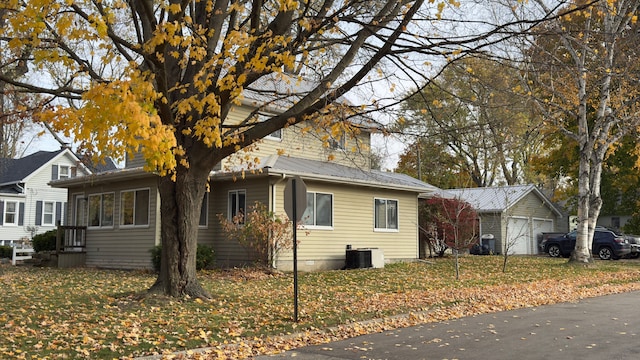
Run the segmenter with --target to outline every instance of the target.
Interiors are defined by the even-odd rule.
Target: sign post
[[[306,198],[307,190],[306,186],[299,176],[296,176],[289,179],[284,190],[284,202],[285,212],[292,221],[293,227],[293,261],[294,283],[294,321],[298,323],[298,288],[297,265],[297,224],[300,220],[307,206],[307,202]]]

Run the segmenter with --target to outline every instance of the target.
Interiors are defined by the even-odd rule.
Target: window
[[[121,192],[121,215],[120,224],[124,226],[143,226],[149,224],[150,190],[148,189],[142,189],[138,190],[126,191]]]
[[[208,201],[209,193],[205,193],[202,204],[199,222],[199,226],[202,227],[207,227],[208,223]]]
[[[337,139],[332,137],[329,141],[330,148],[336,150],[344,150],[346,147],[346,139],[345,141],[346,136],[342,135],[341,137]]]
[[[71,177],[71,170],[70,166],[59,165],[59,179],[67,179]]]
[[[18,225],[18,202],[12,201],[6,201],[4,204],[3,224],[6,225]]]
[[[228,218],[233,219],[237,216],[241,214],[243,217],[238,223],[244,223],[244,217],[245,212],[246,208],[246,190],[235,190],[229,192],[229,199]]]
[[[282,140],[282,129],[279,129],[266,136],[265,139],[275,140],[279,140],[278,141]],[[259,114],[258,117],[258,121],[261,122],[267,121],[270,118],[274,116],[275,115],[269,114]]]
[[[114,193],[106,193],[104,194],[95,194],[89,195],[89,199],[88,203],[89,209],[89,216],[88,227],[109,227],[113,226],[114,197]]]
[[[332,220],[333,195],[325,193],[307,192],[307,207],[302,217],[302,223],[307,226],[328,227],[333,227]]]
[[[379,199],[375,199],[374,211],[375,213],[374,225],[376,230],[398,230],[398,200]]]
[[[42,221],[42,225],[54,225],[55,206],[54,202],[44,202],[43,204]]]

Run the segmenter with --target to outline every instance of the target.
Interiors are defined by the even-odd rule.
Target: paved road
[[[524,309],[464,318],[447,322],[427,324],[349,339],[328,344],[303,348],[277,355],[257,357],[258,360],[292,359],[301,360],[388,359],[489,359],[494,360],[519,359],[578,359],[582,360],[621,359],[640,359],[640,291],[588,299],[578,302]]]

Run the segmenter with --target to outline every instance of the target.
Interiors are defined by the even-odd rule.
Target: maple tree
[[[27,80],[19,81],[0,74],[0,79],[26,91],[48,95],[51,107],[38,118],[79,142],[90,153],[108,155],[119,159],[139,152],[146,160],[146,169],[157,174],[160,197],[162,260],[158,278],[151,290],[175,296],[209,297],[196,277],[195,255],[199,213],[211,169],[222,160],[282,128],[306,122],[304,129],[325,128],[330,134],[339,135],[355,127],[354,117],[384,109],[378,98],[369,94],[351,106],[341,98],[358,88],[371,92],[380,88],[392,94],[396,81],[410,79],[415,82],[425,82],[431,69],[429,58],[443,59],[447,62],[510,35],[513,23],[488,25],[482,33],[475,32],[450,38],[437,28],[448,29],[465,21],[458,17],[443,17],[448,6],[462,6],[457,2],[414,0],[357,1],[279,0],[235,1],[231,0],[159,1],[142,0],[120,1],[7,0],[2,2],[6,25],[0,29],[2,45],[12,49],[29,49],[29,55],[18,59],[29,63],[30,75]],[[229,116],[233,109],[244,104],[256,110],[244,118]],[[395,95],[387,96],[397,102]]]
[[[476,212],[470,204],[462,200],[455,198],[446,198],[438,196],[430,197],[425,204],[434,210],[428,213],[429,217],[426,221],[435,225],[438,237],[444,241],[448,247],[454,250],[456,279],[459,279],[459,252],[468,249],[478,243],[478,217]]]
[[[587,6],[585,8],[539,26],[531,43],[527,38],[524,45],[527,62],[523,91],[534,98],[548,125],[576,143],[578,147],[577,205],[578,233],[576,245],[570,261],[591,262],[590,245],[596,222],[602,206],[601,183],[604,159],[626,134],[640,125],[637,82],[640,77],[640,69],[637,65],[637,16],[639,1],[608,0],[594,2],[578,1],[567,6]],[[550,10],[545,1],[533,1],[534,5],[544,12]]]

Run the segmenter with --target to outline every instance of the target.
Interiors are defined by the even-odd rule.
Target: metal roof
[[[418,180],[405,174],[363,169],[355,167],[346,166],[333,162],[320,161],[283,156],[274,155],[264,160],[265,167],[270,174],[284,174],[299,175],[304,178],[337,182],[341,182],[412,191],[419,192],[435,192],[441,189]]]
[[[540,190],[535,186],[531,184],[527,185],[519,185],[495,187],[473,188],[453,189],[441,190],[439,195],[448,198],[458,198],[467,202],[478,212],[502,212],[507,210],[518,202],[528,194],[533,191],[539,197],[555,212],[559,215],[562,214]]]

